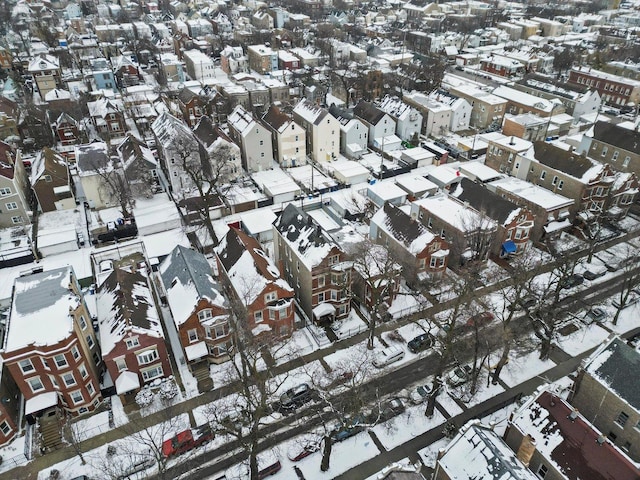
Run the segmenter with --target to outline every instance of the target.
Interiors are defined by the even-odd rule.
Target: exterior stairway
[[[204,361],[192,366],[192,373],[195,378],[197,382],[198,391],[201,393],[212,390],[214,386],[213,380],[210,376],[209,366],[207,361]]]
[[[39,429],[42,441],[42,447],[45,452],[58,449],[63,447],[61,427],[57,414],[52,416],[44,416],[39,419]]]

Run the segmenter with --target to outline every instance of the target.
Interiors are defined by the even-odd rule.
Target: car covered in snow
[[[472,369],[471,365],[459,365],[450,372],[447,376],[446,380],[448,385],[452,387],[456,387],[462,385],[466,383],[471,379]]]
[[[405,354],[404,350],[400,348],[395,346],[391,346],[381,350],[376,353],[375,357],[372,362],[374,367],[378,368],[382,368],[395,362],[399,361],[404,358]]]

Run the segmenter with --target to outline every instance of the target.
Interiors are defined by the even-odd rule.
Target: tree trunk
[[[543,339],[541,343],[541,349],[540,354],[539,356],[540,360],[545,360],[549,359],[549,357],[552,345],[551,341],[551,337],[549,334],[549,336]]]
[[[511,347],[509,342],[505,341],[502,352],[501,356],[492,375],[491,383],[496,386],[499,382],[500,375],[502,370],[506,364],[509,358],[510,349]]]
[[[250,468],[250,479],[253,480],[258,480],[259,478],[259,469],[257,459],[257,454],[253,448],[249,458]]]
[[[325,472],[329,470],[330,466],[330,458],[332,450],[332,438],[328,434],[323,437],[323,451],[321,463],[321,471]]]
[[[621,313],[622,308],[621,308],[617,309],[615,314],[612,320],[612,324],[615,325],[617,325],[618,320]],[[620,306],[622,307],[622,305]]]

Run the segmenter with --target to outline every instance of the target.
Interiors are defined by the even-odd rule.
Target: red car
[[[475,315],[469,318],[465,325],[465,329],[470,330],[477,328],[481,328],[485,326],[493,321],[495,317],[491,312],[486,311]]]
[[[297,462],[318,451],[320,447],[317,442],[311,442],[301,445],[294,445],[289,449],[288,456],[289,460],[293,462]]]
[[[213,439],[213,433],[209,425],[203,425],[192,429],[184,430],[171,438],[164,441],[162,445],[162,453],[165,458],[179,455],[197,447]]]

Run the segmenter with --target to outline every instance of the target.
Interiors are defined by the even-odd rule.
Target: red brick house
[[[182,117],[191,129],[195,127],[202,116],[210,114],[209,103],[209,99],[204,91],[195,92],[189,88],[185,87],[179,93],[176,99],[181,113]]]
[[[11,309],[3,345],[2,360],[25,400],[24,413],[29,421],[33,421],[45,412],[58,412],[58,407],[73,415],[82,414],[94,410],[102,400],[99,383],[101,358],[94,329],[72,266],[67,266],[20,277],[15,280]]]
[[[69,172],[68,165],[63,156],[46,146],[38,153],[33,161],[32,165],[30,181],[32,190],[38,202],[39,210],[45,212],[75,208],[76,204],[71,185],[71,177]]]
[[[525,207],[520,207],[509,200],[489,190],[483,185],[472,181],[464,177],[451,195],[460,200],[482,214],[495,221],[497,225],[497,230],[491,248],[491,254],[506,257],[516,253],[521,253],[526,250],[530,240],[530,234],[533,228],[535,219],[533,213]]]
[[[331,323],[333,320],[348,317],[351,307],[350,298],[351,266],[343,249],[304,211],[291,203],[284,210],[274,224],[274,237],[276,258],[289,284],[293,287],[298,302],[309,319],[318,323]]]
[[[21,404],[20,399],[20,391],[6,367],[2,366],[0,376],[0,397],[2,400],[0,403],[0,445],[4,445],[13,439],[20,426],[19,417]]]
[[[93,102],[88,102],[89,115],[94,126],[102,138],[106,141],[124,137],[127,130],[124,113],[124,108],[121,100],[117,99],[110,99],[102,98]]]
[[[99,283],[97,295],[97,311],[102,358],[113,382],[117,393],[125,404],[133,402],[136,394],[142,386],[156,379],[170,376],[172,372],[161,323],[150,285],[149,274],[150,270],[142,254],[133,254],[116,261],[106,260],[100,264],[108,266],[101,269],[98,279]]]
[[[54,123],[54,128],[56,137],[63,147],[80,143],[80,130],[77,121],[67,113],[61,113]]]
[[[375,213],[370,221],[370,239],[374,242],[388,247],[408,259],[412,265],[417,279],[424,279],[428,278],[435,279],[440,278],[445,274],[448,263],[450,247],[447,241],[434,234],[426,227],[411,216],[408,210],[386,202],[384,206]]]
[[[278,337],[291,335],[294,325],[294,291],[281,276],[280,271],[264,251],[257,240],[232,226],[215,250],[220,274],[228,284],[233,295],[243,304],[247,311],[246,327],[256,335],[267,332]]]
[[[160,265],[159,270],[166,301],[170,308],[189,367],[198,380],[209,383],[209,363],[221,363],[229,359],[228,352],[232,345],[228,313],[229,305],[220,285],[214,278],[214,274],[205,256],[194,250],[181,246],[176,246]]]

